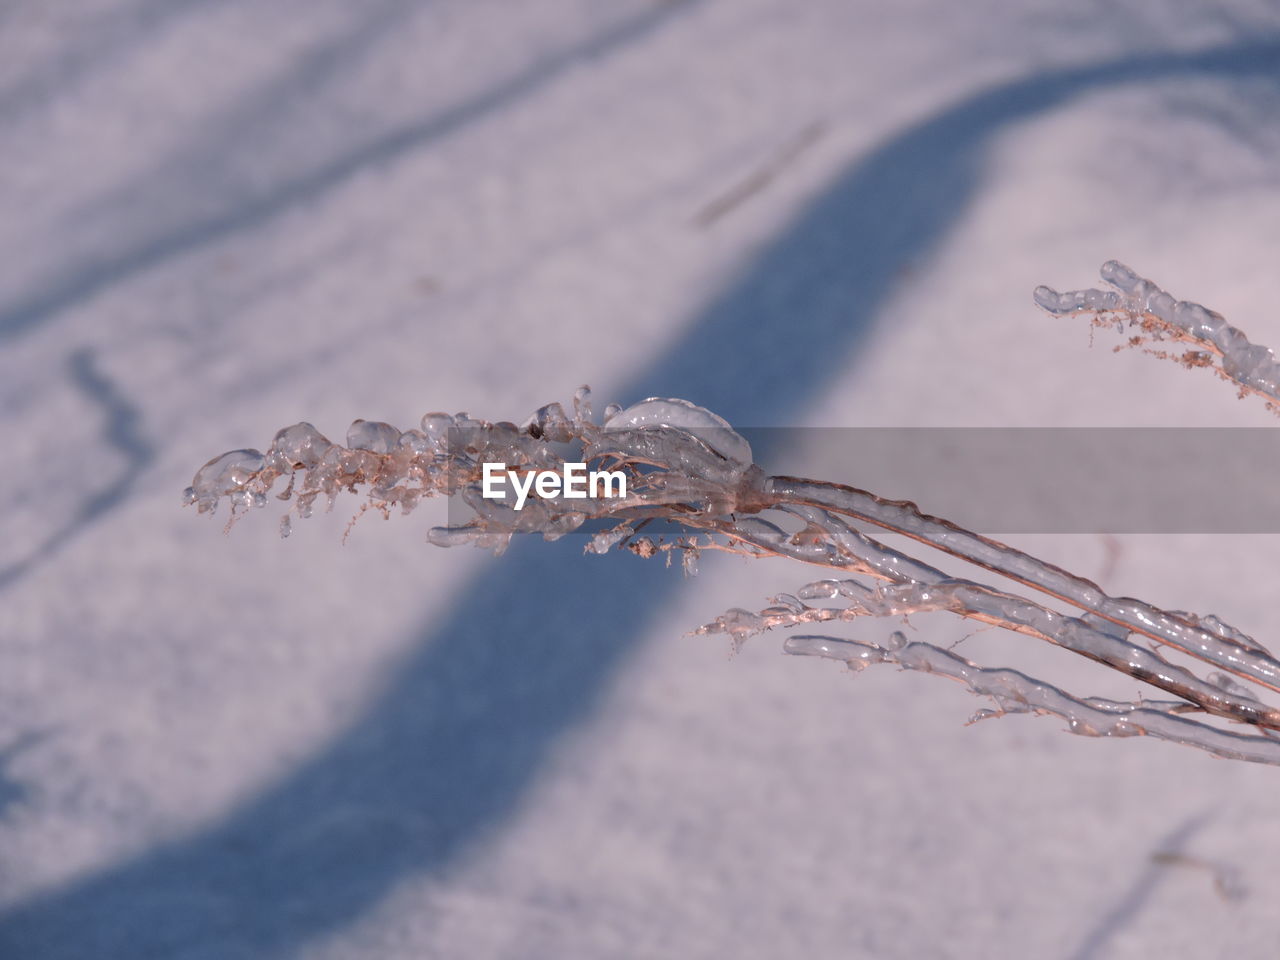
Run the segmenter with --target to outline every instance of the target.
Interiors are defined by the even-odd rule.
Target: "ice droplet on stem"
[[[198,502],[200,511],[212,510],[221,496],[240,493],[244,485],[265,466],[264,456],[257,449],[241,449],[227,452],[209,461],[195,475],[192,485],[183,495],[186,503]]]
[[[277,432],[267,456],[272,467],[283,473],[299,467],[310,469],[320,462],[333,444],[308,422],[300,422]]]
[[[352,450],[364,450],[383,455],[393,452],[400,441],[400,431],[389,423],[356,419],[348,430],[346,446]]]

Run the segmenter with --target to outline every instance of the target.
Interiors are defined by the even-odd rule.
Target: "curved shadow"
[[[262,193],[223,209],[158,232],[97,260],[75,265],[43,287],[0,309],[0,343],[44,322],[48,318],[142,272],[304,206],[370,168],[393,161],[452,134],[539,91],[582,63],[606,56],[640,40],[677,16],[701,4],[705,0],[669,0],[630,18],[583,42],[549,55],[470,98],[426,118],[367,141],[342,154],[324,160]],[[349,38],[308,57],[299,76],[287,77],[278,84],[282,90],[296,90],[309,71],[330,72],[348,55]],[[381,13],[379,23],[356,31],[355,40],[361,44],[395,19],[399,6]],[[197,194],[206,187],[194,176],[187,188]]]
[[[104,443],[123,457],[125,464],[117,478],[101,490],[86,497],[62,524],[28,554],[0,568],[0,591],[7,589],[40,564],[54,556],[77,536],[125,500],[142,474],[154,460],[155,451],[141,429],[142,416],[139,409],[118,387],[113,381],[97,369],[94,350],[79,347],[68,356],[68,371],[71,383],[102,411],[105,421],[102,432]]]
[[[354,922],[406,877],[445,873],[499,830],[522,802],[549,752],[565,732],[588,719],[638,645],[654,612],[689,586],[675,570],[625,557],[586,558],[571,539],[554,544],[518,544],[463,592],[449,613],[428,612],[419,642],[366,714],[296,771],[206,830],[113,866],[10,910],[0,921],[0,954],[36,959],[128,956],[169,957],[196,945],[220,945],[222,955],[283,955]],[[848,360],[904,264],[936,247],[976,193],[983,150],[1001,129],[1082,93],[1127,82],[1200,73],[1228,76],[1280,72],[1280,43],[1227,46],[1199,53],[1152,55],[1034,76],[979,93],[898,135],[853,165],[691,322],[686,335],[632,380],[620,397],[665,393],[690,397],[745,425],[777,422],[797,413]]]

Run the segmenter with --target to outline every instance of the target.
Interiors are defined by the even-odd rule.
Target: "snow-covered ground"
[[[802,568],[706,558],[696,579],[631,556],[582,557],[580,541],[519,543],[502,559],[423,543],[442,506],[387,523],[365,518],[340,545],[350,510],[307,521],[281,542],[271,517],[255,513],[228,535],[178,502],[196,467],[226,448],[267,445],[276,428],[305,418],[338,438],[355,416],[410,426],[434,408],[513,420],[589,381],[600,400],[683,395],[744,426],[1269,425],[1275,420],[1213,379],[1089,342],[1084,323],[1047,320],[1030,303],[1033,286],[1087,287],[1110,256],[1223,313],[1261,343],[1280,344],[1280,9],[1272,2],[928,0],[443,0],[24,0],[0,10],[0,408],[6,463],[0,538],[0,956],[7,960],[506,957],[1275,957],[1280,772],[1143,740],[1103,742],[1063,735],[1059,721],[1012,718],[963,727],[978,701],[931,678],[782,657],[769,636],[728,660],[724,643],[683,634],[718,614],[812,579]],[[1046,558],[1161,605],[1218,613],[1264,640],[1280,635],[1275,536],[1018,537]],[[1090,694],[1096,670],[988,633],[968,642]],[[1207,864],[1236,871],[1248,894],[1224,899]],[[923,618],[915,626],[942,641],[965,635],[963,623]]]

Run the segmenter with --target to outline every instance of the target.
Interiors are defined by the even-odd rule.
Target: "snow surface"
[[[1210,377],[1089,343],[1086,324],[1041,316],[1030,291],[1087,287],[1110,257],[1229,318],[1259,344],[1279,345],[1280,12],[1272,2],[626,0],[368,0],[24,0],[1,10],[0,412],[7,462],[0,540],[0,955],[4,960],[507,957],[1275,957],[1280,772],[1140,739],[1106,743],[1063,735],[1058,721],[1009,718],[962,726],[981,702],[930,677],[781,657],[781,637],[755,639],[732,661],[722,643],[684,633],[723,612],[814,579],[801,568],[706,557],[696,579],[628,555],[582,556],[582,538],[517,544],[502,559],[423,543],[444,504],[389,523],[366,517],[340,546],[349,510],[297,524],[286,542],[265,510],[223,533],[179,501],[196,468],[220,451],[268,445],[277,428],[305,419],[335,438],[358,416],[411,428],[430,409],[517,420],[589,381],[599,403],[683,396],[740,426],[1273,425],[1275,420]],[[1280,635],[1274,536],[1018,537],[1016,543],[1127,595],[1223,617],[1267,643]],[[1079,693],[1133,697],[1132,686],[1021,640],[985,632],[960,647],[983,662],[1029,669]],[[1246,896],[1221,897],[1206,863],[1236,872]],[[914,624],[941,643],[969,629],[944,617]]]

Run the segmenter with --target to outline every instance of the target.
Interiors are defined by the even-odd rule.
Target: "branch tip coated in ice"
[[[428,541],[439,546],[472,545],[502,553],[516,533],[535,533],[551,541],[580,530],[588,554],[624,550],[642,557],[678,557],[686,576],[696,573],[699,555],[710,550],[750,558],[783,558],[822,568],[823,575],[755,610],[735,607],[692,632],[727,636],[735,652],[751,637],[774,630],[821,629],[940,613],[1045,641],[1161,692],[1126,702],[1076,695],[1014,669],[980,666],[951,650],[893,631],[879,642],[796,632],[783,644],[787,653],[837,660],[856,671],[881,662],[953,680],[992,703],[970,720],[1024,713],[1058,716],[1071,733],[1095,737],[1164,739],[1226,757],[1280,765],[1280,710],[1264,701],[1266,693],[1280,693],[1280,663],[1264,645],[1214,616],[1164,609],[1134,598],[1110,596],[1096,584],[1017,549],[922,512],[916,506],[839,483],[763,474],[747,441],[727,420],[685,399],[652,397],[628,406],[609,403],[595,420],[590,390],[582,386],[567,405],[547,403],[522,422],[482,420],[463,413],[427,412],[417,428],[402,432],[384,421],[355,420],[341,445],[304,422],[280,429],[266,452],[245,448],[217,456],[198,470],[182,501],[206,514],[229,499],[232,520],[264,506],[276,480],[286,481],[277,498],[293,503],[279,524],[282,538],[291,535],[291,514],[306,519],[319,497],[330,507],[343,492],[365,492],[364,510],[411,512],[425,498],[448,497],[458,521],[429,530]],[[1196,303],[1180,301],[1118,261],[1108,261],[1100,271],[1107,288],[1059,292],[1044,285],[1033,290],[1034,303],[1052,315],[1086,315],[1095,324],[1132,329],[1130,344],[1194,367],[1210,367],[1244,394],[1258,394],[1272,406],[1280,399],[1280,369],[1269,349],[1254,344],[1220,315]],[[1012,589],[951,575],[868,534],[876,530],[899,535],[1012,582]],[[1163,341],[1192,347],[1179,355],[1152,345]]]
[[[1132,332],[1124,346],[1137,347],[1156,357],[1173,360],[1188,368],[1208,368],[1237,387],[1241,396],[1258,395],[1272,412],[1280,414],[1280,367],[1270,349],[1250,342],[1242,331],[1228,323],[1223,316],[1195,302],[1180,300],[1119,261],[1109,260],[1100,269],[1101,278],[1113,289],[1087,289],[1061,293],[1047,286],[1038,286],[1033,293],[1034,302],[1048,313],[1060,316],[1085,315],[1094,325]],[[1179,342],[1192,349],[1173,349]]]

